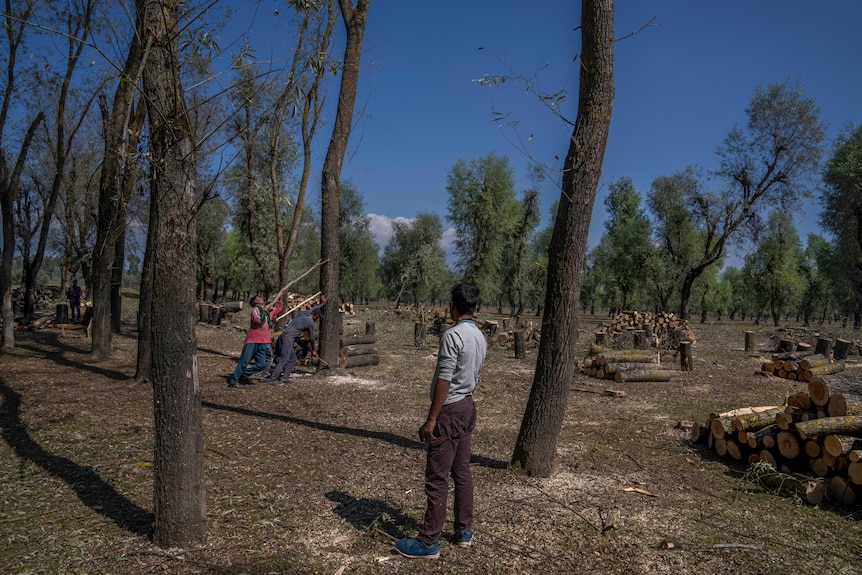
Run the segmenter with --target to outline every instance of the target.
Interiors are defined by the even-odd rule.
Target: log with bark
[[[345,357],[340,357],[338,363],[340,367],[346,369],[379,364],[379,354],[362,354],[360,355],[356,355]]]
[[[658,369],[644,369],[625,371],[620,371],[614,374],[614,381],[619,383],[626,382],[663,382],[670,381],[672,371]]]
[[[843,416],[839,417],[829,417],[819,418],[803,422],[795,422],[794,427],[796,432],[803,440],[813,436],[833,434],[849,434],[862,432],[862,416]]]

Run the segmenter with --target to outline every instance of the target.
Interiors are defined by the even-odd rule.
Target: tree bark
[[[341,315],[338,311],[340,303],[339,288],[339,264],[340,260],[339,229],[340,201],[339,196],[340,175],[351,129],[357,90],[362,45],[370,0],[358,0],[355,6],[348,0],[338,0],[347,35],[344,53],[340,88],[334,126],[324,162],[321,181],[321,258],[327,262],[321,267],[320,291],[327,295],[326,313],[321,317],[319,354],[327,363],[336,364],[339,356],[339,337],[341,329]]]
[[[561,195],[551,241],[541,339],[533,383],[512,457],[512,466],[528,475],[547,477],[553,472],[557,441],[564,417],[570,384],[575,378],[577,369],[576,352],[580,283],[592,210],[606,147],[614,97],[613,69],[614,47],[614,8],[612,0],[584,0],[581,5],[582,42],[580,76],[580,94],[575,124],[564,164]]]
[[[144,93],[148,100],[151,170],[150,175],[152,248],[159,257],[154,261],[152,309],[154,413],[155,432],[154,451],[154,543],[161,547],[191,547],[204,543],[206,538],[204,465],[201,394],[197,365],[195,274],[188,272],[188,263],[194,261],[196,244],[195,211],[195,147],[180,80],[178,14],[180,0],[137,0],[136,7],[142,19],[144,34],[152,39],[152,48],[144,67]]]
[[[91,334],[91,357],[97,361],[111,356],[112,332],[111,325],[112,267],[115,261],[118,234],[123,233],[125,229],[126,203],[123,184],[125,172],[128,168],[130,152],[127,139],[138,81],[141,75],[145,49],[142,43],[140,9],[126,61],[118,82],[110,112],[104,120],[104,154],[99,186],[99,210],[97,222],[97,236],[93,256],[91,283],[93,318]]]

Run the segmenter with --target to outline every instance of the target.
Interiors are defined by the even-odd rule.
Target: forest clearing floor
[[[400,574],[405,573],[521,573],[686,574],[862,573],[862,511],[828,502],[816,507],[744,480],[746,466],[691,443],[684,421],[706,422],[708,414],[746,406],[782,405],[789,394],[806,389],[802,383],[757,374],[775,347],[770,328],[740,321],[690,325],[697,336],[692,372],[675,372],[670,382],[613,383],[580,376],[573,382],[557,447],[556,474],[546,479],[521,476],[508,467],[534,375],[536,348],[529,349],[526,360],[516,359],[511,349],[491,344],[475,399],[480,413],[473,444],[476,538],[470,550],[442,541],[439,561],[400,558],[392,547],[393,538],[414,535],[424,513],[424,448],[416,435],[428,409],[428,387],[435,363],[436,336],[423,347],[414,347],[412,319],[387,308],[357,306],[357,315],[345,317],[345,333],[364,333],[365,321],[375,322],[381,363],[344,372],[297,375],[278,388],[261,383],[230,390],[225,383],[238,358],[247,320],[219,327],[199,324],[197,331],[203,407],[208,541],[196,549],[160,549],[151,543],[153,484],[153,410],[151,385],[134,383],[136,342],[131,322],[114,339],[114,356],[108,361],[92,363],[83,332],[50,328],[16,333],[16,349],[0,353],[0,573]],[[845,372],[824,378],[839,391],[862,395],[862,367],[853,355]],[[601,316],[583,316],[578,349],[586,350]],[[756,330],[756,351],[743,352],[744,330]],[[663,354],[663,364],[680,369],[672,354]],[[854,336],[825,326],[822,331],[838,337]],[[618,397],[601,394],[606,388],[626,392]],[[448,521],[443,536],[451,536],[451,497]]]

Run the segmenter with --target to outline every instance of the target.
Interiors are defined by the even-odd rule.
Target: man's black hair
[[[255,295],[250,298],[249,303],[251,307],[254,307],[255,305],[256,297],[257,299],[258,295]]]
[[[467,283],[458,283],[451,290],[451,299],[459,315],[474,314],[480,302],[480,297],[479,290],[475,285]]]

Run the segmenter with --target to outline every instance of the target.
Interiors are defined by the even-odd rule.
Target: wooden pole
[[[744,331],[745,339],[745,344],[744,351],[748,352],[753,351],[755,344],[755,332],[751,330]]]

